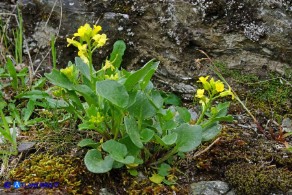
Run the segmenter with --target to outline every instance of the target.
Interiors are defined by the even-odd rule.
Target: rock
[[[18,147],[18,152],[22,152],[30,149],[37,143],[35,142],[26,142],[24,143],[20,143]]]
[[[202,181],[195,183],[191,184],[191,194],[194,195],[217,195],[226,194],[230,189],[227,183],[220,181]]]
[[[113,195],[113,194],[109,192],[107,188],[101,188],[99,194],[100,195]]]
[[[158,1],[150,0],[121,1],[115,0],[108,1],[100,0],[91,1],[75,0],[65,0],[61,3],[53,1],[27,0],[17,1],[22,6],[26,38],[37,39],[36,43],[40,42],[36,35],[40,24],[47,22],[48,27],[58,30],[57,49],[59,67],[65,67],[69,60],[73,60],[76,55],[76,49],[72,47],[67,47],[66,38],[72,36],[79,26],[87,22],[91,24],[99,23],[103,28],[103,32],[108,35],[109,41],[106,47],[100,49],[95,58],[98,67],[110,52],[114,42],[119,39],[125,40],[127,47],[122,67],[129,69],[136,69],[142,66],[150,59],[155,58],[161,62],[159,68],[165,75],[159,75],[168,89],[184,94],[193,93],[194,80],[184,80],[180,78],[192,78],[210,73],[206,66],[200,68],[195,65],[195,59],[204,57],[197,49],[207,52],[213,59],[224,62],[231,68],[241,69],[244,74],[254,73],[260,76],[268,75],[268,71],[276,71],[286,76],[291,69],[292,55],[292,4],[291,0],[276,1],[272,0],[234,0],[230,1],[222,0],[173,0],[169,1],[163,0]],[[48,51],[49,47],[36,46],[35,51],[41,52],[37,57],[33,56],[34,60],[46,55],[41,51]],[[42,67],[50,67],[50,59],[42,60]],[[182,90],[177,90],[178,86]]]
[[[284,120],[283,118],[282,124],[282,128],[284,132],[292,132],[292,120],[289,118],[285,118]]]

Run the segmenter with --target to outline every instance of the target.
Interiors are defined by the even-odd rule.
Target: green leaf
[[[218,111],[215,116],[218,117],[223,117],[227,115],[228,109],[230,104],[229,102],[225,102],[223,103],[219,103],[216,107],[217,111]]]
[[[84,97],[86,101],[89,105],[98,105],[98,98],[97,96],[91,88],[86,85],[77,85],[73,88]]]
[[[171,105],[180,106],[182,103],[180,98],[174,94],[173,93],[167,94],[166,93],[163,95],[167,96],[164,98],[164,103],[167,105]]]
[[[153,181],[152,182],[157,184],[161,184],[164,179],[164,176],[162,176],[158,174],[153,174],[149,179],[151,180],[149,181]]]
[[[75,64],[77,68],[86,79],[91,80],[89,65],[88,65],[85,63],[84,63],[82,59],[78,57],[76,57],[75,60]]]
[[[51,98],[46,98],[46,100],[48,104],[49,105],[45,106],[43,107],[55,108],[53,109],[60,108],[65,108],[69,106],[64,100],[58,100]]]
[[[117,82],[118,81],[110,80],[106,80],[102,81],[96,82],[96,90],[97,94],[104,98],[108,100],[113,104],[119,107],[125,108],[128,104],[129,96],[124,86]]]
[[[0,113],[2,122],[1,124],[1,128],[2,126],[3,128],[4,129],[0,128],[0,133],[8,140],[12,143],[13,143],[13,139],[11,135],[7,120],[6,119],[6,118],[3,113],[1,109]]]
[[[113,156],[114,157],[120,158],[122,159],[126,156],[128,152],[127,153],[127,149],[125,145],[118,142],[114,140],[109,140],[102,144],[102,146],[103,150],[107,152]]]
[[[68,91],[69,98],[73,103],[76,109],[80,110],[84,110],[83,106],[78,96],[75,91]]]
[[[147,86],[149,81],[149,75],[146,77],[146,76],[150,71],[152,76],[156,69],[157,69],[159,62],[154,62],[154,58],[153,60],[151,60],[146,64],[139,70],[131,74],[127,79],[124,85],[128,91],[132,90],[135,86],[136,85],[140,82],[144,83],[143,84],[143,86]],[[146,78],[144,81],[145,76]],[[154,72],[153,71],[154,69]]]
[[[211,118],[202,124],[201,125],[204,129],[206,126],[210,126],[209,125],[219,121],[231,122],[233,121],[233,117],[230,115],[226,115],[228,116],[220,117]]]
[[[142,130],[140,135],[141,137],[141,141],[147,143],[145,142],[149,142],[151,140],[155,133],[153,130],[146,128]]]
[[[16,109],[15,105],[11,103],[8,105],[9,109],[10,111],[11,109],[11,114],[19,125],[23,126],[23,120],[22,122],[21,117],[18,109]]]
[[[16,90],[18,86],[18,82],[16,70],[14,65],[13,64],[12,60],[9,57],[6,64],[7,70],[9,74],[12,78],[12,80],[11,84],[13,88],[14,89]]]
[[[130,174],[131,175],[135,177],[138,176],[138,171],[135,169],[128,169],[128,171]]]
[[[154,134],[154,137],[157,143],[164,147],[168,147],[167,146],[164,142],[165,141],[161,141],[163,140],[156,134]]]
[[[24,122],[27,122],[29,119],[34,110],[35,106],[35,100],[30,99],[27,104],[27,106],[24,110],[23,118]]]
[[[96,129],[95,125],[87,121],[84,122],[78,125],[78,129],[81,130],[97,130],[98,132],[98,129]]]
[[[207,126],[208,127],[204,127],[202,131],[203,131],[202,137],[202,141],[207,141],[211,140],[217,136],[220,132],[222,128],[222,126],[217,122],[216,122],[212,124]]]
[[[163,137],[162,140],[166,145],[171,145],[175,143],[177,139],[178,136],[177,133],[171,133],[173,134],[169,134]]]
[[[188,152],[193,150],[198,146],[201,144],[202,136],[202,130],[201,126],[197,125],[182,124],[174,130],[178,135],[176,143],[176,146],[180,152]]]
[[[127,156],[128,153],[127,148],[125,145],[114,140],[109,140],[102,144],[102,146],[103,150],[109,153],[111,157],[112,158],[117,161],[125,164],[129,164],[134,163],[134,159],[136,159],[132,156]]]
[[[171,130],[177,127],[178,126],[178,122],[177,124],[174,120],[163,121],[162,119],[160,122],[161,127],[163,131]]]
[[[169,174],[170,169],[171,171],[171,166],[165,163],[162,163],[158,169],[158,174],[162,176],[168,176]]]
[[[42,77],[36,81],[32,87],[32,89],[43,88],[43,86],[44,86],[46,82],[46,78],[44,77]]]
[[[3,100],[1,100],[0,103],[0,110],[3,110],[7,105],[7,103]]]
[[[84,161],[87,168],[90,172],[97,173],[105,173],[111,170],[113,165],[114,160],[111,157],[107,156],[103,159],[101,154],[98,150],[94,149],[90,149],[86,154],[84,158]]]
[[[85,139],[81,140],[78,144],[79,147],[88,147],[88,146],[93,148],[97,148],[100,144],[91,139]]]
[[[15,97],[18,98],[23,98],[36,99],[34,100],[39,99],[50,98],[50,96],[47,92],[39,90],[30,90],[32,91],[25,92],[20,94]]]
[[[68,78],[63,74],[60,71],[53,69],[51,73],[45,73],[46,78],[54,85],[70,90],[73,90],[74,88],[74,86]]]
[[[191,118],[191,115],[187,108],[181,107],[176,107],[177,112],[178,110],[179,116],[183,121],[183,122],[187,123],[190,122]]]
[[[120,67],[122,60],[123,54],[124,56],[124,52],[126,49],[126,45],[124,41],[120,40],[119,40],[114,43],[112,54],[111,52],[110,56],[110,60],[115,67],[118,68]]]
[[[127,132],[132,142],[139,148],[143,148],[143,144],[140,138],[140,134],[136,120],[131,116],[126,116],[124,119],[124,123],[126,128],[126,132]]]
[[[148,72],[144,77],[141,83],[140,82],[140,86],[141,90],[145,90],[148,86],[149,88],[149,83],[151,79],[157,68],[154,69],[154,68],[148,71]],[[159,62],[157,65],[158,67]]]
[[[49,119],[43,118],[35,118],[31,119],[27,121],[26,120],[24,125],[29,126],[35,125],[40,122],[43,122]]]
[[[128,151],[128,154],[136,157],[138,156],[141,150],[141,149],[136,146],[132,141],[129,136],[126,136],[124,137],[120,140],[118,141],[123,144],[127,147]],[[135,163],[137,163],[136,161]]]
[[[157,91],[152,91],[151,96],[147,98],[154,104],[154,107],[155,105],[156,109],[159,109],[163,107],[163,102],[164,102],[162,97],[160,93]]]
[[[152,103],[149,100],[143,92],[139,91],[137,95],[136,94],[136,99],[135,103],[131,105],[128,109],[129,113],[134,116],[141,119],[147,119],[152,117],[155,116],[156,112],[156,110]]]

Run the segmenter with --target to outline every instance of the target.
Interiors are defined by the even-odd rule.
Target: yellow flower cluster
[[[116,70],[115,69],[115,68],[111,61],[107,60],[106,59],[105,64],[102,68],[103,71],[105,71],[109,69],[112,71]],[[119,78],[119,74],[117,73],[113,74],[112,72],[110,75],[105,75],[105,79],[114,80],[118,80]]]
[[[56,86],[55,86],[52,92],[53,95],[58,98],[58,97],[62,97],[63,96],[65,92],[63,88]]]
[[[119,78],[119,77],[118,73],[114,74],[113,76],[113,74],[109,76],[110,75],[105,75],[105,79],[114,80],[118,80]]]
[[[227,90],[225,90],[225,87],[222,81],[219,80],[215,81],[212,77],[209,81],[209,76],[205,76],[207,77],[200,77],[198,82],[201,82],[203,86],[203,89],[198,89],[196,95],[194,96],[198,98],[204,103],[206,103],[210,100],[205,96],[205,91],[207,91],[208,95],[212,97],[214,97],[216,94],[217,96],[218,97],[224,97],[230,95],[232,96],[232,99],[234,99],[234,95],[231,90],[231,88],[230,88]]]
[[[110,69],[112,71],[116,70],[115,69],[115,68],[112,63],[108,60],[106,60],[105,64],[102,68],[102,70],[107,71],[105,70]]]
[[[104,116],[101,115],[100,112],[97,112],[96,116],[92,115],[89,120],[89,122],[90,122],[97,125],[104,121]]]
[[[77,31],[77,33],[74,33],[74,37],[72,39],[68,38],[67,37],[68,46],[72,45],[78,48],[78,55],[85,63],[89,64],[89,57],[90,59],[89,53],[91,53],[97,48],[104,46],[107,40],[107,38],[106,34],[97,34],[103,29],[101,28],[103,27],[94,25],[92,29],[89,24],[86,23],[84,26],[80,26],[80,27]],[[77,37],[79,37],[79,41],[73,40]]]

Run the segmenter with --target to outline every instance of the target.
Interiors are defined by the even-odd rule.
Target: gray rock
[[[202,181],[195,183],[191,184],[191,194],[194,195],[217,195],[226,194],[230,189],[227,183],[220,181]]]
[[[292,120],[290,118],[287,118],[283,119],[282,123],[282,127],[284,132],[292,132]]]
[[[209,74],[209,70],[204,66],[200,68],[196,66],[194,60],[202,57],[198,49],[205,51],[216,60],[225,62],[229,68],[241,69],[243,73],[254,73],[260,76],[268,75],[267,71],[276,71],[282,74],[288,74],[292,67],[292,5],[291,0],[283,0],[279,1],[271,0],[235,0],[231,1],[219,0],[203,0],[147,1],[143,0],[127,1],[113,0],[109,1],[101,0],[90,1],[76,0],[63,0],[61,6],[59,2],[52,1],[30,0],[17,1],[23,4],[22,7],[27,39],[40,37],[40,33],[32,32],[39,29],[37,25],[47,22],[47,18],[39,15],[52,16],[46,25],[51,28],[57,29],[62,21],[57,42],[58,65],[64,67],[69,60],[73,60],[76,55],[76,48],[66,47],[66,37],[71,37],[78,27],[86,22],[92,24],[98,23],[103,27],[103,31],[108,35],[109,41],[106,47],[100,49],[96,58],[96,66],[99,66],[110,52],[113,42],[119,39],[124,39],[128,47],[124,58],[123,67],[130,69],[136,69],[140,67],[150,59],[155,58],[161,62],[159,69],[168,71],[162,78],[169,89],[184,94],[192,93],[194,81],[180,79]],[[49,66],[48,60],[42,60],[44,66]],[[45,43],[38,38],[37,43],[42,42],[45,48]],[[33,56],[33,59],[40,59],[41,54],[37,57]],[[47,49],[42,47],[41,51]]]
[[[100,195],[113,195],[113,194],[109,192],[107,188],[101,188],[99,194]]]
[[[236,194],[234,190],[230,190],[226,195],[236,195]]]
[[[37,142],[26,142],[24,143],[20,143],[18,147],[18,151],[21,152],[31,149],[36,143]]]

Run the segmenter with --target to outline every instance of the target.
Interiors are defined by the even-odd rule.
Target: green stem
[[[161,158],[157,161],[153,163],[149,164],[151,165],[155,165],[160,164],[165,161],[178,152],[177,149],[177,147],[174,147],[174,148]]]
[[[77,117],[83,121],[84,119],[76,110],[68,100],[67,98],[63,98],[64,100],[69,106],[69,107],[73,108],[70,110],[73,110],[73,113],[77,115]]]
[[[199,118],[196,123],[197,124],[199,125],[202,121],[204,118],[205,113],[208,109],[210,106],[211,105],[212,105],[213,100],[214,100],[212,96],[211,95],[209,102],[204,106],[201,114]]]
[[[205,108],[204,106],[201,114],[199,118],[196,123],[196,124],[200,124],[203,119],[204,116],[207,109],[206,110],[206,105]]]

